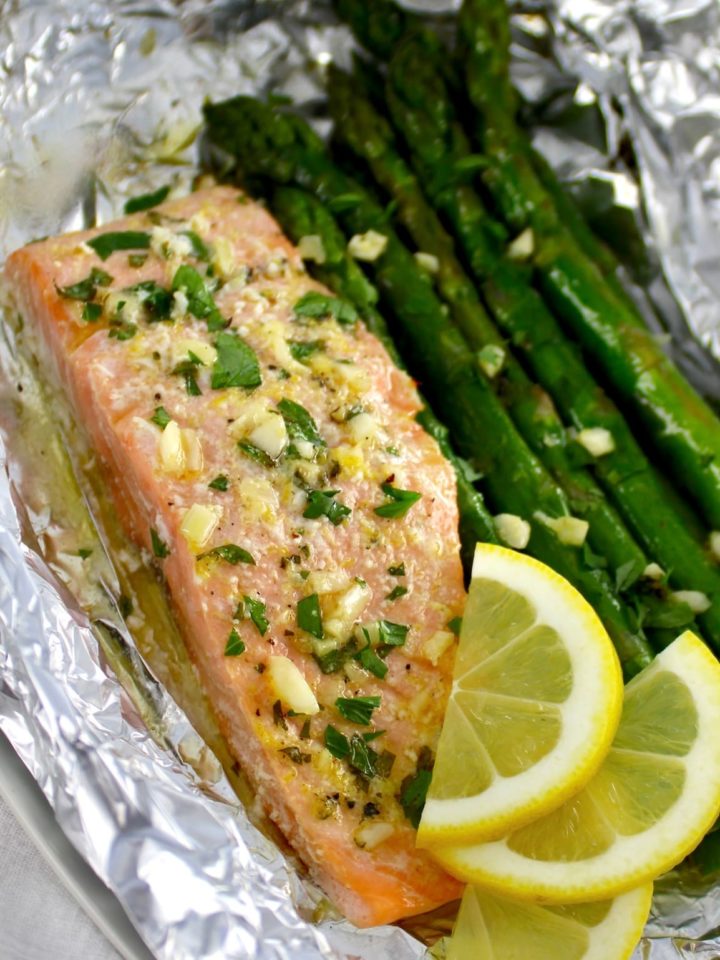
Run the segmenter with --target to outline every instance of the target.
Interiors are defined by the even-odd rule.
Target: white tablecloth
[[[0,798],[0,957],[4,960],[120,960],[119,955],[58,880],[5,803]]]

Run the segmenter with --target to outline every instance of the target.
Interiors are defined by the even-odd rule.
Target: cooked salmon
[[[299,256],[267,211],[234,188],[210,188],[100,228],[33,243],[11,255],[6,279],[20,313],[31,324],[98,455],[122,524],[162,572],[185,641],[233,752],[253,783],[260,801],[338,909],[359,926],[375,925],[418,913],[457,897],[460,887],[415,846],[415,829],[451,683],[455,638],[453,627],[464,603],[454,474],[434,442],[414,421],[420,402],[411,379],[393,365],[381,343],[365,329],[353,308],[310,279]]]

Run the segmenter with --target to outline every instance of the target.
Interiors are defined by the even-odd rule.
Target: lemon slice
[[[605,762],[585,788],[555,811],[496,842],[446,848],[432,851],[451,873],[501,894],[544,903],[578,902],[613,897],[669,870],[694,849],[720,812],[720,664],[700,639],[686,631],[657,657],[655,661],[627,685],[622,720]]]
[[[419,846],[494,839],[556,807],[583,787],[603,761],[619,721],[622,702],[622,681],[619,662],[606,631],[590,606],[567,581],[538,561],[517,552],[489,544],[478,544],[455,664],[454,682],[437,750],[435,766],[418,835]]]
[[[499,898],[472,886],[466,888],[454,930],[446,951],[446,960],[476,960],[480,957],[501,960],[624,960],[630,957],[641,936],[650,908],[652,885],[647,884],[611,900],[566,906],[546,907]]]

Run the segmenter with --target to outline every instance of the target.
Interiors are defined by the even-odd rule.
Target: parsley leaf
[[[308,441],[318,448],[326,445],[319,433],[314,419],[303,406],[291,400],[284,398],[277,405],[278,409],[282,415],[285,422],[288,434],[291,439],[298,439]]]
[[[232,628],[228,637],[224,653],[225,656],[237,656],[243,653],[246,649],[245,645],[240,636],[235,628]]]
[[[404,516],[415,503],[421,499],[422,494],[412,491],[402,490],[394,487],[389,483],[382,483],[381,488],[389,499],[383,504],[375,509],[374,513],[379,516],[385,518],[400,518]]]
[[[249,389],[259,386],[262,382],[259,364],[257,356],[252,348],[236,334],[228,332],[220,332],[213,343],[218,353],[212,370],[211,385],[213,389],[219,389],[231,387],[243,387]]]
[[[380,706],[381,702],[380,696],[371,696],[367,697],[360,696],[352,698],[337,697],[335,705],[342,716],[346,719],[354,723],[361,725],[369,725],[373,711]]]
[[[289,757],[291,761],[297,764],[308,763],[311,761],[311,754],[303,752],[296,746],[290,746],[288,747],[282,748],[278,751]]]
[[[333,498],[341,491],[337,490],[322,491],[316,490],[309,493],[306,507],[303,513],[303,518],[315,519],[325,516],[336,526],[352,513],[351,509]]]
[[[206,262],[210,260],[210,251],[204,242],[197,233],[191,230],[184,231],[180,231],[180,235],[188,238],[192,246],[192,250],[193,254],[198,260]]]
[[[355,734],[349,739],[332,725],[328,725],[325,730],[324,737],[325,746],[332,755],[339,759],[346,759],[350,767],[367,779],[371,779],[376,775],[378,756],[361,736]]]
[[[405,625],[399,624],[386,620],[377,621],[379,645],[392,647],[403,646],[406,640],[409,631],[409,627]]]
[[[147,232],[135,231],[121,231],[104,233],[88,241],[87,245],[91,247],[103,261],[108,259],[114,251],[150,249],[151,237]]]
[[[264,636],[269,626],[269,622],[266,616],[266,604],[262,601],[245,595],[238,606],[237,614],[244,619],[250,619],[257,629],[261,636]]]
[[[459,637],[461,629],[462,623],[462,617],[458,616],[448,621],[446,625],[451,632],[455,634],[456,637]]]
[[[138,294],[138,298],[147,312],[149,322],[155,322],[169,319],[172,306],[172,296],[170,292],[153,280],[146,280],[132,286],[127,290]]]
[[[388,668],[386,664],[373,649],[369,642],[366,647],[357,652],[354,657],[361,665],[361,666],[380,679],[384,679],[388,672]]]
[[[200,274],[191,266],[184,264],[179,267],[175,273],[172,283],[172,291],[184,293],[188,301],[188,311],[197,318],[206,320],[210,331],[222,330],[228,324],[220,313],[210,292]]]
[[[305,363],[315,353],[320,350],[324,349],[325,343],[323,340],[300,341],[294,340],[288,341],[291,356],[298,362]]]
[[[82,560],[89,558],[93,552],[93,548],[80,548],[78,551],[78,555]]]
[[[197,382],[196,375],[196,371],[197,367],[203,365],[202,361],[194,354],[188,350],[188,358],[175,365],[171,372],[174,375],[180,375],[184,377],[186,391],[189,396],[201,396],[202,392]]]
[[[248,441],[246,440],[240,440],[237,445],[240,451],[247,457],[269,468],[275,466],[275,462],[267,453]]]
[[[317,639],[323,639],[324,635],[321,612],[317,593],[313,593],[299,601],[297,605],[297,622],[299,627],[313,636]]]
[[[644,569],[644,560],[638,561],[630,560],[618,567],[615,573],[615,583],[617,592],[622,592],[628,589],[640,576]]]
[[[323,319],[331,316],[340,323],[352,324],[359,318],[354,306],[347,301],[312,290],[305,293],[294,305],[293,310],[296,316],[312,319]]]
[[[101,318],[103,311],[103,307],[99,304],[90,302],[84,304],[82,312],[82,320],[89,323],[95,323]]]
[[[67,299],[72,299],[86,302],[92,300],[96,293],[98,286],[107,287],[112,283],[113,277],[103,270],[98,268],[92,268],[91,272],[85,279],[78,282],[62,288],[57,288],[61,296]]]
[[[159,406],[154,409],[153,417],[150,417],[150,421],[157,425],[163,431],[170,421],[171,417],[163,406]]]
[[[408,590],[405,586],[397,585],[386,595],[385,599],[389,601],[393,601],[407,594]]]
[[[120,341],[125,341],[130,339],[136,335],[137,329],[136,325],[127,321],[122,321],[117,319],[111,321],[110,328],[108,334],[109,338],[114,338]]]
[[[406,571],[404,562],[397,565],[390,566],[387,570],[388,574],[395,576],[406,576]]]
[[[402,781],[399,799],[405,815],[412,825],[417,829],[420,822],[432,776],[431,770],[418,770],[415,774],[407,777]]]
[[[218,474],[208,485],[209,488],[224,492],[228,491],[229,481],[227,476],[223,474]]]
[[[144,265],[148,258],[148,254],[133,254],[131,253],[128,257],[128,265],[134,268],[138,268]]]
[[[161,559],[167,557],[170,553],[169,548],[161,538],[155,528],[151,528],[150,532],[151,538],[152,549],[154,556]]]
[[[129,199],[124,206],[124,213],[130,214],[147,210],[152,208],[163,202],[167,197],[170,191],[170,186],[166,185],[153,192],[151,192]]]
[[[196,559],[201,560],[210,557],[217,557],[232,565],[236,565],[241,562],[246,564],[255,565],[255,561],[252,555],[246,550],[232,543],[218,546],[202,553],[197,555]]]
[[[347,737],[330,724],[325,728],[324,737],[324,742],[326,747],[331,754],[338,759],[344,759],[349,756],[350,750],[349,743]]]

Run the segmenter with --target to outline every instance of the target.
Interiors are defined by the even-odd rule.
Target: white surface
[[[56,824],[51,810],[40,791],[4,737],[0,734],[0,932],[0,960],[151,960],[151,956],[130,925],[118,903],[71,846]]]

